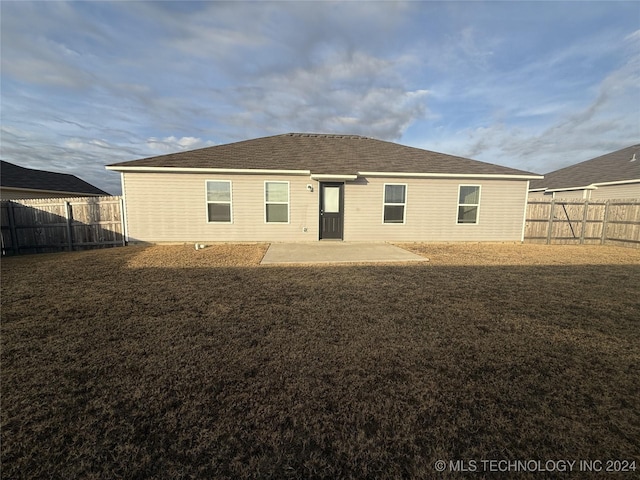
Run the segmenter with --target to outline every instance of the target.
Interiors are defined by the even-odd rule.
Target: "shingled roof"
[[[635,180],[640,180],[640,143],[623,149],[576,164],[545,174],[544,180],[535,180],[530,183],[530,190],[540,190],[544,189],[551,190],[574,189],[581,187],[587,187],[594,184]]]
[[[356,135],[288,133],[183,152],[164,155],[110,165],[106,168],[113,170],[141,170],[145,168],[208,169],[279,170],[307,172],[312,174],[353,175],[360,172],[419,173],[425,174],[506,175],[529,176],[537,174],[456,156],[429,151]]]
[[[34,190],[41,190],[57,192],[107,196],[110,194],[96,187],[73,175],[33,169],[19,166],[2,160],[0,163],[0,185],[4,188],[10,188]]]

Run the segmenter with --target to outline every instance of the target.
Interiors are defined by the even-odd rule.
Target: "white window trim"
[[[232,181],[228,180],[214,180],[210,179],[205,181],[205,217],[208,224],[233,224],[233,198]],[[214,182],[227,183],[229,184],[230,200],[228,201],[208,201],[208,182]],[[209,221],[209,217],[208,206],[210,203],[229,204],[230,208],[230,221],[226,222],[218,221]]]
[[[404,183],[383,183],[382,202],[382,218],[381,220],[383,225],[406,225],[406,218],[408,198],[408,184]],[[402,204],[398,203],[389,203],[385,202],[386,198],[386,185],[395,186],[404,186],[405,188],[404,202]],[[395,222],[385,222],[384,216],[385,210],[386,205],[394,206],[398,206],[402,205],[404,207],[403,212],[403,219],[401,223]]]
[[[472,226],[479,225],[480,213],[480,209],[482,190],[482,186],[477,184],[459,184],[457,194],[455,221],[456,225],[463,226]],[[478,204],[464,204],[460,203],[460,191],[462,187],[478,187]],[[459,206],[477,206],[476,223],[461,223],[458,218],[459,212]]]
[[[264,182],[263,197],[264,209],[263,207],[264,217],[264,224],[278,224],[283,225],[291,223],[290,200],[290,181],[266,180]],[[278,183],[287,185],[287,202],[277,202],[271,201],[267,202],[267,192],[266,185],[269,183]],[[274,204],[287,205],[287,222],[273,222],[275,221],[267,222],[267,204]]]

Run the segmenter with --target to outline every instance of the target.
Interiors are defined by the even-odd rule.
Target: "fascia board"
[[[565,191],[586,190],[594,190],[598,188],[593,185],[593,184],[589,185],[576,187],[563,188],[549,189],[545,190],[548,192],[560,192]]]
[[[471,174],[449,173],[418,173],[396,172],[364,172],[358,172],[359,176],[384,177],[405,177],[428,178],[465,178],[508,179],[528,180],[535,179],[543,179],[545,176],[532,174],[530,175],[512,174]]]
[[[220,168],[204,168],[182,167],[155,167],[133,166],[105,166],[107,170],[124,172],[171,173],[200,173],[241,174],[265,174],[308,175],[312,172],[308,170],[289,170],[267,169],[242,169]]]
[[[640,183],[640,178],[637,179],[625,180],[609,182],[593,183],[592,185],[597,187],[602,186],[625,185],[624,184]]]
[[[332,180],[337,181],[353,181],[357,179],[359,175],[353,174],[311,174],[310,178],[313,180],[322,181],[330,181]]]

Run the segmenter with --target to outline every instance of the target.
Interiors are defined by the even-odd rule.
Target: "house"
[[[130,241],[158,242],[217,241],[313,241],[330,239],[352,241],[522,241],[528,182],[542,177],[528,172],[360,136],[290,133],[109,165],[106,169],[120,172],[126,213],[126,225]]]
[[[109,196],[110,194],[88,183],[73,175],[26,168],[4,161],[0,161],[0,200],[47,198],[97,196]]]
[[[605,199],[640,198],[640,143],[623,149],[545,174],[544,179],[531,181],[529,198],[541,198],[546,197],[568,199],[600,200]]]

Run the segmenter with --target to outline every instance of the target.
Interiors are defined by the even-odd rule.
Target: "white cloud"
[[[625,39],[626,41],[639,42],[640,42],[640,29],[639,29],[626,36]]]
[[[209,141],[205,141],[199,138],[193,137],[184,137],[178,138],[174,136],[171,136],[160,139],[153,137],[147,139],[146,144],[151,151],[162,153],[170,153],[178,151],[191,150],[214,145],[214,142]]]
[[[120,180],[117,174],[106,172],[104,165],[133,159],[142,157],[139,151],[135,151],[125,146],[116,144],[103,139],[97,139],[77,137],[65,139],[44,137],[37,132],[22,130],[11,126],[7,127],[3,126],[0,132],[1,136],[1,147],[0,152],[2,159],[21,166],[76,175],[94,185],[110,193],[116,194],[120,192]]]
[[[563,114],[553,122],[537,128],[526,128],[507,124],[501,121],[456,132],[453,136],[440,138],[423,148],[436,149],[495,163],[499,163],[537,172],[544,173],[637,143],[640,139],[640,113],[637,108],[640,103],[640,50],[618,69],[607,75],[597,88],[596,94],[589,103],[570,113],[563,109]],[[540,106],[542,114],[546,107]],[[629,99],[636,99],[630,105]]]
[[[234,51],[238,48],[249,47],[258,47],[264,44],[266,39],[261,36],[251,32],[239,31],[205,24],[203,25],[190,25],[185,31],[185,35],[178,38],[173,41],[173,45],[186,54],[202,57],[221,57]]]
[[[414,57],[419,59],[422,66],[440,74],[445,74],[451,77],[458,77],[475,76],[490,69],[494,56],[494,49],[501,45],[502,41],[492,32],[479,31],[475,27],[466,25],[453,32],[448,33],[436,39],[426,38],[421,38],[410,49]]]
[[[334,52],[325,54],[321,62],[305,68],[300,67],[277,74],[269,74],[260,79],[254,87],[236,89],[234,100],[243,110],[230,118],[240,127],[265,128],[273,132],[292,131],[308,131],[358,133],[385,139],[398,139],[409,124],[419,118],[424,118],[427,112],[426,101],[429,92],[425,89],[413,90],[407,89],[403,80],[396,73],[397,62],[379,58],[359,52],[351,53]]]
[[[90,55],[80,52],[73,44],[77,37],[82,37],[86,41],[97,42],[101,29],[98,23],[84,19],[71,4],[64,2],[2,2],[2,52],[1,61],[3,73],[23,82],[38,85],[67,88],[78,91],[89,88],[99,80],[88,65]],[[61,35],[59,31],[61,25],[74,25],[73,29],[66,31]]]
[[[539,56],[532,62],[520,63],[505,72],[494,70],[485,75],[474,76],[466,83],[458,78],[458,89],[451,87],[456,83],[446,80],[432,88],[436,91],[431,107],[436,114],[443,104],[450,114],[443,113],[426,139],[415,142],[415,146],[447,152],[543,173],[638,143],[640,136],[640,35],[636,29],[630,35],[618,30],[606,30],[583,36],[576,41]],[[451,108],[457,100],[458,109],[467,115],[453,123]]]

